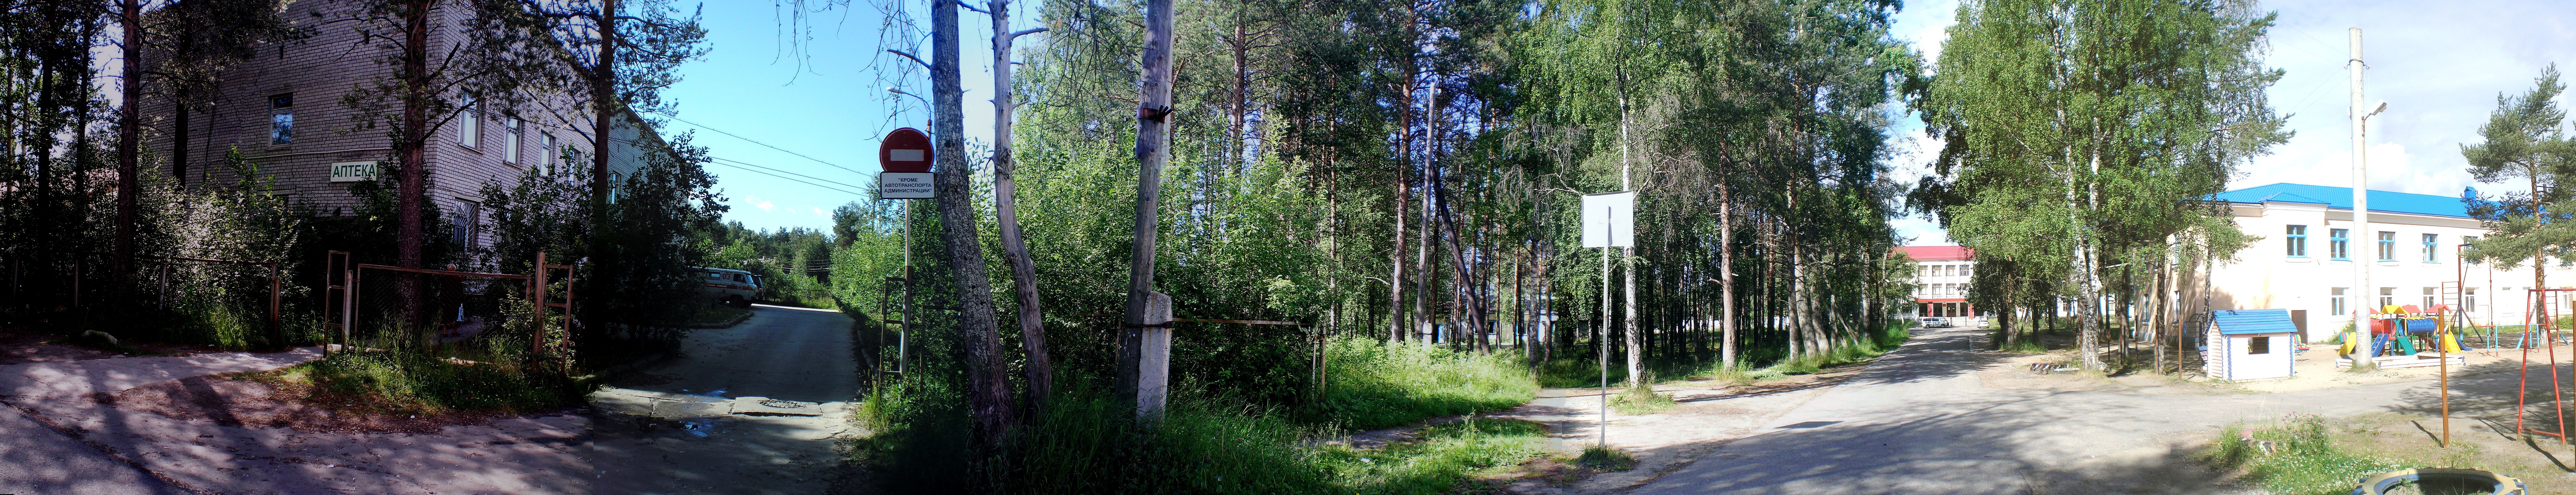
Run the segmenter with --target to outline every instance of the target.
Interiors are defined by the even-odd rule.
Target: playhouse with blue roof
[[[2211,378],[2233,381],[2244,381],[2288,378],[2293,376],[2298,343],[2296,337],[2298,330],[2288,309],[2214,310],[2206,341],[2212,343],[2203,358],[2205,370]]]

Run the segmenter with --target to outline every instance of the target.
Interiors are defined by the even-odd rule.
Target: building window
[[[2341,287],[2335,287],[2330,289],[2330,307],[2331,315],[2339,316],[2347,314],[2347,288]]]
[[[2473,246],[2480,239],[2476,236],[2462,236],[2461,243],[2464,247],[2469,246]],[[2463,261],[2469,264],[2474,265],[2480,264],[2478,260],[2474,259],[2464,259]]]
[[[480,220],[479,203],[471,201],[465,201],[462,205],[453,228],[451,239],[461,248],[473,248],[478,239]]]
[[[2348,229],[2330,229],[2330,257],[2334,260],[2346,261],[2350,259],[2349,250]]]
[[[2374,306],[2373,310],[2385,311],[2386,306],[2394,305],[2394,301],[2393,296],[2395,287],[2379,287],[2379,295],[2378,304]]]
[[[1960,276],[1972,276],[1973,265],[1960,265]]]
[[[2464,312],[2475,311],[2477,306],[2477,288],[2471,287],[2464,289],[2461,306],[2458,310]]]
[[[2394,241],[2396,233],[2392,231],[2382,231],[2377,234],[2379,243],[2377,255],[2379,261],[2394,261]]]
[[[506,163],[519,164],[524,163],[521,153],[521,141],[524,121],[517,118],[512,118],[506,121],[506,128],[504,160]]]
[[[462,106],[463,114],[460,118],[460,143],[467,148],[479,148],[480,140],[480,132],[481,109],[478,101],[469,97]]]
[[[2269,341],[2273,338],[2269,337],[2253,337],[2248,339],[2248,354],[2268,354],[2270,351]]]
[[[540,152],[548,154],[540,157],[541,173],[548,175],[554,173],[555,166],[559,163],[561,155],[557,148],[556,137],[548,132],[544,137],[544,147]]]
[[[2288,225],[2286,229],[2285,243],[2286,247],[2286,255],[2290,257],[2307,257],[2307,238],[2305,225]]]
[[[292,143],[293,137],[293,94],[274,95],[270,99],[272,110],[272,145],[288,145]]]
[[[2438,234],[2421,234],[2422,256],[2422,262],[2436,262]]]
[[[2422,303],[2419,307],[2420,310],[2429,311],[2437,304],[2436,287],[2422,287]]]

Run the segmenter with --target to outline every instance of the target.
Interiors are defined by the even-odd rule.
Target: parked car
[[[1925,328],[1947,328],[1952,326],[1951,318],[1943,317],[1925,317],[1921,319],[1920,327]]]
[[[704,272],[701,292],[706,296],[718,303],[730,306],[747,308],[755,300],[762,285],[758,276],[746,271],[728,269],[697,267]]]

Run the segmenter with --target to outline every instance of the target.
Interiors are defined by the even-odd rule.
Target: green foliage
[[[2038,308],[2060,296],[2084,300],[2104,292],[2104,279],[2124,279],[2110,267],[2126,266],[2129,274],[2151,277],[2172,254],[2191,267],[2211,257],[2226,259],[2251,239],[2237,231],[2224,212],[2192,199],[2223,191],[2230,171],[2287,138],[2282,118],[2271,111],[2263,91],[2282,75],[2261,63],[2263,41],[2274,20],[2246,0],[2211,2],[2010,0],[1963,3],[1944,45],[1936,73],[1912,107],[1920,111],[1929,135],[1944,142],[1931,175],[1922,179],[1907,200],[1948,227],[1949,236],[1976,250],[1979,268],[1969,299],[1989,309]]]
[[[1523,404],[1534,398],[1538,387],[1529,369],[1509,355],[1487,355],[1371,339],[1335,338],[1329,345],[1325,395],[1310,423],[1336,423],[1347,428],[1365,430],[1402,425],[1428,418],[1504,410]]]
[[[1240,406],[1224,397],[1193,393],[1176,394],[1163,422],[1153,431],[1136,430],[1116,402],[1087,381],[1052,400],[1052,407],[1024,429],[1003,460],[971,466],[961,463],[965,424],[952,389],[911,388],[870,396],[860,406],[861,423],[880,433],[858,442],[853,455],[873,468],[887,489],[907,493],[1182,493],[1443,494],[1480,469],[1514,465],[1540,452],[1545,426],[1520,420],[1464,420],[1426,427],[1383,448],[1361,449],[1319,443],[1331,432],[1300,425],[1279,415]]]
[[[2304,495],[2337,495],[2351,492],[2356,483],[2369,476],[2406,467],[2400,461],[2352,453],[2333,444],[2330,431],[2322,416],[2310,414],[2293,414],[2269,428],[2252,432],[2251,439],[2273,443],[2272,451],[2268,453],[2241,440],[2245,435],[2239,423],[2226,426],[2206,460],[2222,468],[2231,469],[2242,467],[2247,470],[2247,477],[2273,493]]]
[[[2545,68],[2529,92],[2519,95],[2498,94],[2496,110],[2478,132],[2485,141],[2461,146],[2470,172],[2482,182],[2497,182],[2515,178],[2528,179],[2530,190],[2503,193],[2491,201],[2484,193],[2465,199],[2471,213],[2495,231],[2459,253],[2465,259],[2495,262],[2508,269],[2530,262],[2537,271],[2543,263],[2536,257],[2576,258],[2567,248],[2576,245],[2576,230],[2569,227],[2576,204],[2576,195],[2560,185],[2576,175],[2576,140],[2568,139],[2564,125],[2566,113],[2555,101],[2565,89],[2555,65]]]

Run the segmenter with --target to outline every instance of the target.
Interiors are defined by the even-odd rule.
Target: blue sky
[[[2347,28],[2364,30],[2365,102],[2388,101],[2388,110],[2370,120],[2368,161],[2371,189],[2455,196],[2465,187],[2521,189],[2523,182],[2477,185],[2467,173],[2458,146],[2480,140],[2475,131],[2495,107],[2497,93],[2527,91],[2542,68],[2554,62],[2576,62],[2576,12],[2551,2],[2492,0],[2432,2],[2294,0],[2266,2],[2259,7],[2279,15],[2270,37],[2269,66],[2285,70],[2285,77],[2268,92],[2271,105],[2285,115],[2296,136],[2230,177],[2230,189],[2284,182],[2350,187],[2351,143],[2348,121]],[[1956,11],[1956,1],[1911,2],[1897,20],[1896,33],[1933,57]],[[1918,122],[1911,122],[1898,139],[1905,154],[1898,173],[1909,181],[1925,171],[1921,163],[1938,149],[1921,146]],[[1919,217],[1893,223],[1915,245],[1949,244],[1937,226]]]
[[[878,33],[884,16],[864,2],[809,14],[811,40],[801,57],[786,44],[791,5],[779,4],[709,4],[704,12],[711,50],[706,59],[683,66],[684,80],[664,94],[678,102],[677,119],[667,124],[664,133],[696,132],[696,143],[707,147],[718,162],[707,167],[731,208],[725,217],[755,229],[802,227],[829,230],[831,209],[844,203],[867,200],[860,188],[874,181],[878,138],[898,126],[929,129],[919,101],[885,92],[891,84],[917,94],[929,94],[927,78],[915,70],[909,79],[883,79],[871,64],[911,63],[882,52]],[[992,107],[981,99],[990,92],[989,51],[990,21],[982,15],[961,10],[969,138],[979,140],[990,135]],[[1023,1],[1015,20],[1021,29],[1032,25],[1034,1]],[[1020,39],[1023,45],[1040,40],[1033,36]]]
[[[2475,130],[2493,108],[2496,93],[2526,91],[2543,65],[2576,59],[2576,11],[2533,1],[2479,0],[2439,3],[2296,0],[2267,2],[2260,8],[2278,13],[2267,61],[2288,74],[2269,94],[2275,109],[2287,114],[2297,136],[2231,178],[2231,189],[2284,181],[2349,187],[2350,140],[2346,126],[2345,28],[2365,29],[2368,100],[2388,100],[2390,110],[2372,120],[2370,155],[2373,189],[2453,196],[2471,184],[2457,146],[2476,140]],[[681,104],[668,132],[697,131],[697,142],[725,161],[710,167],[733,209],[726,216],[754,228],[828,227],[830,209],[861,196],[748,170],[745,163],[852,185],[870,182],[877,138],[897,126],[926,127],[918,102],[884,92],[888,83],[870,64],[910,63],[880,55],[880,11],[862,2],[807,16],[814,29],[804,58],[787,51],[781,32],[789,6],[712,4],[704,12],[713,50],[707,59],[684,66],[685,81],[667,93]],[[989,21],[980,14],[962,12],[969,139],[981,140],[990,136]],[[1954,0],[1910,2],[1896,20],[1895,33],[1933,58],[1957,8]],[[1925,171],[1921,163],[1937,151],[1920,142],[1919,122],[1901,117],[1896,141],[1899,178],[1909,181]],[[1894,223],[1916,245],[1946,244],[1936,224],[1916,217]],[[855,170],[849,171],[706,129],[710,127]],[[1016,27],[1034,26],[1034,0],[1021,1]],[[916,72],[910,79],[894,81],[912,92],[927,93],[927,80]]]

